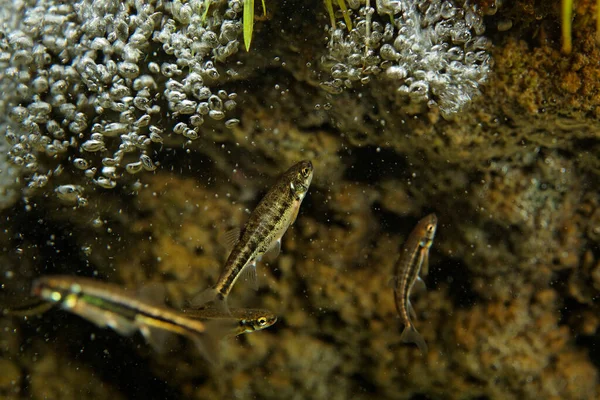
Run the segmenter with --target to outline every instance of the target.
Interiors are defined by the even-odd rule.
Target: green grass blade
[[[571,35],[572,25],[572,18],[573,4],[572,0],[562,0],[562,42],[562,49],[563,53],[568,54],[572,51],[572,39]]]
[[[254,18],[254,0],[244,0],[243,13],[243,34],[245,47],[247,52],[249,51],[252,38]]]
[[[266,9],[265,0],[262,0],[263,16],[266,16]]]
[[[335,28],[335,18],[333,8],[332,0],[324,0],[325,6],[328,13],[330,17],[330,23],[332,28]]]
[[[342,11],[345,22],[349,31],[352,29],[352,24],[347,7],[346,8],[345,0],[337,0],[338,5]]]
[[[205,9],[203,14],[202,17],[202,23],[205,23],[208,13],[208,12],[210,5],[211,0],[204,0],[204,5]]]
[[[600,0],[597,0],[596,7],[596,28],[597,30],[596,35],[596,39],[597,43],[600,43]]]

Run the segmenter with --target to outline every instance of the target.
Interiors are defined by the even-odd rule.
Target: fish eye
[[[305,167],[301,170],[303,176],[306,177],[308,177],[310,173],[310,172],[309,168]]]
[[[262,326],[266,324],[267,323],[267,319],[264,317],[260,317],[258,320],[259,325]]]
[[[431,233],[432,232],[434,231],[434,225],[431,224],[427,226],[427,231]]]

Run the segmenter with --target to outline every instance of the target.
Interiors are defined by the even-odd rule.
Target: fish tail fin
[[[219,311],[227,313],[229,315],[231,315],[227,302],[227,295],[222,294],[215,288],[211,287],[203,291],[197,295],[191,300],[190,305],[195,308],[203,308],[207,304],[212,302]]]
[[[211,302],[215,302],[216,304],[218,292],[215,288],[211,287],[204,290],[198,294],[190,301],[190,305],[195,308],[200,308]]]
[[[231,313],[229,309],[227,301],[227,297],[222,295],[219,293],[216,297],[214,303],[217,309],[229,315],[231,315]]]
[[[417,345],[422,354],[426,354],[428,351],[428,346],[423,338],[412,324],[408,324],[404,329],[401,335],[400,340],[404,343],[413,343]]]
[[[193,341],[201,354],[205,357],[207,361],[214,365],[218,365],[220,361],[219,353],[220,341],[225,338],[235,325],[236,323],[220,321],[209,321],[204,323],[206,329],[203,333],[192,336]]]

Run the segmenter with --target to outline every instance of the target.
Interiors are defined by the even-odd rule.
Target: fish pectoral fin
[[[280,253],[281,247],[281,238],[275,242],[264,254],[264,256],[267,262],[273,263]]]
[[[162,354],[166,352],[168,345],[169,341],[174,337],[173,333],[160,328],[155,327],[144,324],[139,328],[146,341],[157,353]]]
[[[229,255],[239,240],[241,235],[241,229],[238,227],[231,229],[224,233],[223,237],[224,241],[224,247],[226,251],[226,254]]]
[[[411,293],[416,293],[423,292],[427,290],[426,284],[425,283],[421,277],[417,276],[417,277],[414,282]]]
[[[428,275],[429,265],[429,252],[427,249],[424,254],[422,263],[420,271],[420,273],[422,276],[426,276]]]
[[[416,344],[423,356],[428,352],[428,347],[425,341],[412,324],[406,326],[401,335],[400,340],[404,343],[412,343]]]
[[[121,335],[127,337],[131,336],[138,330],[138,326],[132,321],[122,316],[116,314],[110,313],[110,315],[98,316],[95,321],[89,316],[92,314],[87,314],[86,318],[100,326],[104,323],[104,327],[105,326],[109,327],[114,330]]]
[[[415,311],[410,301],[410,299],[407,304],[407,306],[410,318],[412,319],[410,320],[417,320],[416,312]]]
[[[256,269],[256,262],[252,262],[252,263],[248,265],[242,270],[240,275],[247,281],[248,281],[251,286],[254,290],[258,290],[258,281]]]
[[[290,219],[290,222],[288,226],[291,226],[295,221],[296,220],[299,213],[300,207],[299,203],[295,208],[295,209]]]
[[[100,308],[82,301],[78,301],[67,310],[89,321],[102,328],[108,327],[114,330],[122,336],[131,336],[138,330],[138,326],[132,320],[118,314]]]

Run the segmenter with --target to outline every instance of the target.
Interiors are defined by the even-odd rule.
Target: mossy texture
[[[26,300],[28,283],[38,274],[57,273],[91,276],[136,287],[148,282],[165,282],[170,306],[181,307],[199,291],[214,283],[226,258],[225,231],[240,226],[279,173],[301,159],[311,159],[315,168],[313,183],[295,224],[283,238],[281,256],[258,264],[258,292],[240,278],[230,296],[230,306],[267,307],[280,316],[274,327],[221,343],[222,362],[217,367],[206,363],[187,340],[176,341],[168,354],[152,353],[139,338],[125,339],[57,310],[27,321],[6,317],[0,318],[0,367],[13,377],[0,379],[0,395],[10,398],[81,398],[81,392],[93,398],[128,398],[147,383],[160,398],[369,399],[590,399],[600,397],[599,371],[600,219],[600,50],[595,42],[595,20],[585,17],[594,2],[583,0],[575,11],[573,51],[568,57],[560,53],[559,0],[547,7],[521,0],[499,8],[484,19],[493,45],[494,72],[468,109],[447,120],[434,108],[404,104],[390,83],[380,79],[333,96],[320,89],[320,60],[324,50],[323,27],[329,19],[321,2],[314,1],[299,10],[287,3],[274,5],[272,19],[256,22],[251,51],[240,55],[239,75],[221,79],[228,92],[238,92],[236,116],[241,123],[229,129],[216,122],[207,122],[195,142],[165,134],[165,148],[156,152],[160,165],[155,172],[141,174],[135,187],[124,177],[124,188],[88,194],[89,206],[77,209],[63,204],[48,190],[31,197],[28,212],[22,202],[4,212],[5,222],[0,238],[4,251],[2,271],[9,272],[0,300],[8,307]],[[427,291],[413,296],[417,327],[431,348],[427,356],[400,342],[401,328],[388,282],[400,247],[417,220],[433,210],[439,218],[438,233],[432,249]],[[512,19],[512,30],[497,31],[497,23]],[[132,380],[123,380],[135,367],[144,369]],[[78,359],[76,348],[95,355]],[[123,371],[118,377],[105,371],[112,368]],[[174,124],[165,113],[165,125]]]

